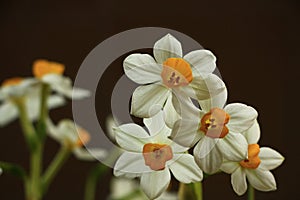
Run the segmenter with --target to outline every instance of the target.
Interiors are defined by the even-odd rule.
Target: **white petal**
[[[50,97],[49,95],[48,102],[48,107],[49,109],[53,109],[57,108],[66,104],[66,102],[64,98],[58,95],[51,95]]]
[[[197,182],[202,180],[203,176],[202,170],[198,167],[195,161],[193,156],[189,154],[178,154],[175,156],[179,156],[178,159],[174,158],[176,160],[170,164],[169,167],[176,179],[181,182],[187,184],[193,182]]]
[[[166,125],[170,128],[173,128],[175,122],[180,119],[180,116],[175,109],[172,102],[172,96],[170,96],[167,100],[163,110],[164,114],[165,117],[164,117]]]
[[[228,124],[227,125],[230,131],[237,133],[241,133],[245,131],[251,127],[253,125],[258,114],[256,110],[253,108],[244,104],[238,103],[231,103],[233,104],[229,104],[223,109],[230,115],[230,119]]]
[[[223,162],[220,169],[224,172],[228,174],[232,174],[238,167],[240,167],[239,163],[238,162],[234,162],[225,160],[224,162],[223,160]]]
[[[166,129],[166,125],[164,119],[164,115],[163,111],[159,111],[157,114],[150,118],[144,118],[143,123],[144,121],[144,123],[148,129],[150,134],[151,135],[153,136],[157,134],[165,129]],[[169,132],[169,128],[168,130],[165,132]]]
[[[116,140],[117,143],[124,149],[128,151],[137,152],[142,152],[143,150],[143,146],[147,143],[149,142],[149,136],[145,130],[141,127],[135,124],[126,124],[118,127],[114,129]]]
[[[268,170],[272,170],[276,168],[281,165],[284,160],[284,158],[281,154],[274,150],[268,147],[264,147],[260,148],[259,158],[261,159],[261,162],[259,166],[260,169]]]
[[[145,162],[142,153],[124,152],[118,159],[114,167],[114,175],[117,176],[122,176],[126,177],[131,178],[135,177],[140,176],[141,173],[145,173],[152,172],[152,171],[149,167],[145,165]]]
[[[259,141],[260,135],[260,128],[258,123],[256,119],[254,123],[247,131],[246,129],[246,131],[242,133],[245,137],[249,145],[250,144],[255,144]]]
[[[226,87],[223,81],[217,75],[213,74],[209,74],[203,79],[202,77],[198,76],[194,77],[193,81],[188,85],[193,89],[191,90],[186,90],[188,96],[194,98],[198,100],[203,100],[211,98],[221,93],[225,90]]]
[[[163,107],[167,99],[171,93],[167,88],[159,84],[151,84],[149,85],[141,86],[137,88],[136,89],[133,94],[132,98],[131,109],[131,114],[132,114],[137,117],[144,118],[148,118],[153,116],[159,112]]]
[[[26,101],[25,103],[29,119],[32,121],[34,121],[38,119],[40,112],[40,108],[41,100],[40,96],[36,95],[28,95],[26,99]]]
[[[74,88],[72,86],[72,82],[70,78],[61,76],[62,75],[50,74],[42,77],[42,81],[45,83],[49,84],[53,90],[60,94],[61,94],[69,98],[78,99],[86,98],[86,97],[90,96],[90,92],[89,91],[84,89]]]
[[[187,147],[191,147],[195,145],[195,143],[199,141],[202,135],[202,134],[198,132],[199,126],[199,121],[196,119],[192,120],[186,119],[180,119],[182,120],[178,120],[174,125],[170,138],[177,143],[183,146]]]
[[[207,50],[196,50],[194,51],[193,51],[184,56],[184,59],[190,63],[193,69],[193,75],[195,76],[197,75],[195,74],[200,75],[211,73],[215,70],[216,66],[216,58],[211,51]]]
[[[168,168],[167,167],[163,170],[158,171],[154,171],[149,173],[142,174],[141,179],[141,187],[142,189],[149,199],[154,199],[160,196],[167,188],[170,182],[171,178],[170,173]]]
[[[77,159],[85,161],[92,161],[102,159],[106,157],[107,155],[107,151],[103,150],[104,149],[96,148],[87,150],[83,148],[75,148],[73,152]]]
[[[243,195],[247,190],[246,174],[245,173],[241,167],[238,168],[238,169],[234,171],[231,175],[231,183],[234,190],[238,195]]]
[[[249,183],[256,189],[262,191],[271,191],[276,190],[276,182],[274,177],[270,171],[262,170],[258,169],[252,170],[245,170]]]
[[[224,90],[217,95],[214,96],[209,99],[203,100],[198,101],[200,105],[201,109],[202,110],[208,112],[209,112],[211,108],[223,108],[226,103],[228,94],[226,87],[225,86]]]
[[[131,194],[133,192],[138,188],[138,185],[135,180],[124,178],[112,178],[110,183],[111,187],[110,187],[112,191],[111,190],[111,195],[109,199],[120,199],[126,196]]]
[[[174,37],[170,34],[168,34],[162,38],[155,43],[154,46],[154,56],[157,62],[161,64],[167,59],[169,58],[182,57],[182,50],[181,43]]]
[[[4,102],[0,107],[0,127],[2,127],[6,125],[14,120],[18,117],[18,111],[15,105],[10,102]]]
[[[245,138],[242,134],[230,133],[220,140],[218,144],[217,144],[223,154],[224,158],[230,161],[240,161],[247,158],[248,144]]]
[[[194,120],[200,117],[202,113],[203,114],[206,114],[199,110],[199,109],[185,93],[185,91],[175,89],[177,90],[173,90],[172,97],[172,102],[173,106],[179,115],[184,119],[192,119]],[[184,89],[187,88],[186,86]],[[200,123],[200,118],[199,121]]]
[[[210,174],[216,173],[220,168],[223,161],[223,157],[221,152],[216,144],[219,141],[216,139],[214,139],[204,136],[195,147],[194,150],[194,154],[195,160],[198,165],[205,173]]]
[[[89,97],[91,96],[91,92],[89,90],[78,88],[73,87],[72,92],[73,93],[69,96],[66,96],[73,99],[78,100]]]
[[[147,54],[131,54],[124,60],[123,65],[125,73],[129,79],[130,78],[133,81],[139,84],[144,84],[153,83],[161,80],[161,76],[162,66],[156,63],[156,62],[153,57]]]

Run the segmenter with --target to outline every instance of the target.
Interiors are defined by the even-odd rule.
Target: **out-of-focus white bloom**
[[[231,174],[231,183],[234,190],[238,195],[244,194],[247,190],[247,184],[246,177],[249,183],[256,189],[262,191],[269,191],[276,190],[276,182],[274,177],[270,171],[274,169],[280,165],[284,161],[284,157],[276,151],[270,148],[266,147],[260,148],[257,143],[259,139],[260,135],[260,131],[259,126],[256,121],[255,124],[249,129],[243,133],[247,139],[248,145],[248,157],[242,161],[238,162],[234,162],[225,160],[221,167],[221,170],[227,173]]]
[[[90,140],[90,135],[87,131],[75,124],[72,120],[66,119],[60,121],[58,125],[56,127],[49,119],[47,122],[48,132],[49,136],[61,143],[62,145],[66,145],[71,148],[72,148],[74,154],[78,159],[82,160],[93,161],[93,160],[105,158],[107,156],[107,152],[104,150],[100,148],[89,148],[88,150],[84,148],[84,145],[88,143]]]
[[[157,113],[165,104],[168,99],[177,98],[177,96],[183,96],[187,98],[191,97],[199,100],[206,99],[224,90],[225,85],[221,79],[212,73],[215,69],[216,65],[216,58],[209,50],[194,50],[183,57],[181,44],[176,38],[169,34],[168,34],[157,41],[154,45],[154,58],[147,54],[131,54],[125,59],[123,64],[125,73],[131,80],[139,84],[144,84],[134,91],[131,106],[131,113],[138,117],[144,118],[151,117]]]
[[[19,78],[14,78],[4,81],[0,89],[0,127],[4,126],[11,122],[17,118],[19,114],[18,109],[16,103],[20,100],[24,102],[27,113],[30,120],[36,120],[40,113],[41,95],[40,97],[41,89],[38,85],[33,85],[34,82],[33,79],[27,78],[21,78],[17,77]],[[61,106],[65,104],[65,100],[61,96],[53,94],[49,96],[48,101],[48,109],[53,109]]]
[[[175,178],[181,182],[186,183],[196,182],[202,180],[202,172],[195,162],[193,156],[187,153],[185,153],[188,149],[177,144],[168,139],[171,131],[166,125],[163,118],[163,113],[160,112],[152,118],[144,119],[144,123],[149,130],[149,134],[141,127],[135,124],[124,124],[115,129],[116,141],[125,151],[118,159],[114,167],[114,176],[122,176],[130,178],[137,177],[142,177],[140,182],[142,189],[149,199],[154,199],[160,196],[167,188],[171,179],[170,170],[171,170]]]
[[[148,199],[146,195],[141,191],[137,181],[132,179],[122,178],[113,178],[111,182],[111,195],[108,200],[115,200],[124,198],[130,196],[128,195],[136,194],[129,200],[144,200]],[[177,200],[178,198],[176,193],[166,191],[159,197],[155,199],[157,200]]]
[[[42,59],[39,60],[36,60],[33,65],[33,73],[36,81],[39,82],[45,83],[50,85],[51,89],[59,94],[60,94],[69,98],[76,99],[81,99],[90,96],[90,91],[84,89],[76,88],[72,87],[72,82],[70,78],[63,76],[64,71],[66,67],[62,64],[56,62],[52,62]]]

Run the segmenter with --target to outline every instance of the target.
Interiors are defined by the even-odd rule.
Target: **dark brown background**
[[[31,75],[31,63],[38,58],[45,58],[63,63],[67,66],[66,74],[74,79],[78,68],[87,54],[102,41],[115,34],[128,29],[146,26],[156,26],[170,28],[184,33],[192,37],[208,49],[212,50],[218,58],[218,67],[229,89],[229,102],[243,102],[254,106],[259,112],[259,120],[262,129],[261,146],[270,146],[280,151],[286,158],[284,164],[274,171],[279,189],[275,192],[267,193],[257,192],[257,199],[298,199],[300,194],[298,188],[299,170],[297,164],[299,160],[299,118],[296,110],[299,99],[293,95],[299,92],[297,80],[297,74],[299,50],[299,2],[290,0],[224,1],[184,1],[65,1],[57,3],[53,1],[0,1],[0,45],[0,80],[13,76]],[[88,171],[96,163],[84,163],[71,158],[64,167],[50,189],[49,193],[45,199],[82,199],[85,176]],[[26,167],[28,155],[17,121],[0,130],[0,160],[19,163]],[[215,175],[204,181],[205,199],[246,199],[246,195],[238,198],[233,192],[230,185],[230,177],[225,175]],[[23,199],[23,189],[21,184],[16,178],[3,174],[0,178],[0,200],[6,200]],[[98,111],[105,115],[109,110],[102,106],[109,106],[109,89],[100,89],[97,100],[99,100]],[[56,121],[63,117],[72,117],[71,110],[71,104],[50,113]],[[45,155],[45,164],[49,163],[59,145],[48,139]],[[108,191],[107,181],[103,181],[98,190],[98,199],[104,199]],[[107,87],[112,87],[110,83],[106,83]],[[113,70],[110,75],[114,77]]]

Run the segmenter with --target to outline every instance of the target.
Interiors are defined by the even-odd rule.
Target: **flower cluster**
[[[276,151],[266,147],[260,148],[257,143],[260,136],[260,131],[257,119],[258,112],[252,107],[241,103],[226,104],[227,98],[227,88],[221,79],[213,73],[216,68],[216,57],[208,50],[195,50],[183,56],[181,44],[176,38],[169,34],[155,42],[153,50],[154,58],[147,54],[131,54],[124,61],[124,71],[128,78],[141,85],[134,92],[132,96],[131,111],[132,115],[143,118],[147,131],[142,127],[133,123],[119,126],[114,128],[116,141],[125,152],[118,159],[114,168],[114,175],[130,178],[140,177],[141,187],[149,199],[154,199],[160,196],[168,187],[171,178],[170,171],[180,183],[200,182],[203,178],[203,172],[209,175],[222,171],[231,174],[231,182],[234,190],[239,196],[247,191],[247,180],[256,190],[267,191],[276,190],[276,182],[270,170],[277,168],[285,159]],[[192,156],[189,152],[193,152]]]

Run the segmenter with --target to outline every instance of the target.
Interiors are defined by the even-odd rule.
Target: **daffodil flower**
[[[185,152],[189,149],[176,144],[167,138],[172,131],[165,125],[162,112],[160,112],[152,118],[144,119],[144,123],[150,132],[148,133],[141,127],[135,124],[125,124],[115,128],[116,141],[125,152],[118,159],[114,167],[114,176],[124,176],[130,178],[137,177],[141,177],[140,181],[141,187],[144,192],[150,199],[154,199],[161,195],[167,188],[171,180],[170,169],[176,179],[183,183],[189,183],[203,180],[202,179],[202,172],[195,162],[193,156]]]
[[[196,50],[189,53],[183,57],[181,44],[176,38],[169,34],[168,34],[155,43],[153,52],[154,54],[154,58],[147,54],[131,54],[125,59],[123,64],[125,73],[131,80],[139,84],[143,84],[143,86],[139,86],[134,92],[132,97],[131,114],[143,118],[147,118],[156,114],[164,106],[165,102],[173,96],[175,98],[179,96],[191,97],[199,100],[203,99],[207,99],[223,90],[225,86],[221,79],[212,73],[216,67],[216,58],[209,50]]]
[[[84,144],[85,146],[90,140],[90,134],[84,129],[75,124],[72,120],[64,119],[66,120],[61,120],[57,126],[54,125],[52,121],[49,118],[47,121],[48,132],[49,136],[59,142],[63,145],[67,146],[72,150],[74,155],[80,160],[92,161],[97,159],[101,159],[107,156],[107,152],[104,150],[100,148],[91,148],[88,150],[84,148]]]
[[[37,119],[40,113],[40,109],[41,99],[40,97],[41,89],[40,87],[36,85],[34,86],[32,85],[34,81],[30,78],[25,78],[15,77],[17,78],[12,78],[4,81],[0,89],[0,127],[4,126],[11,122],[17,118],[19,114],[18,109],[16,104],[16,100],[20,100],[24,101],[25,107],[27,111],[29,119],[33,121]],[[48,100],[48,109],[52,109],[56,108],[65,104],[65,100],[61,96],[53,94],[49,96]]]
[[[262,191],[269,191],[276,190],[276,182],[274,177],[270,171],[278,167],[284,161],[284,157],[276,151],[268,147],[260,147],[257,143],[259,139],[260,135],[260,130],[259,125],[256,121],[251,128],[243,133],[247,140],[248,144],[248,156],[243,160],[239,162],[234,162],[225,160],[221,167],[221,170],[231,175],[231,183],[234,190],[238,195],[243,195],[247,190],[247,184],[246,177],[249,183],[256,189]]]
[[[49,84],[53,91],[57,92],[57,93],[72,99],[81,99],[90,96],[90,92],[88,90],[77,88],[72,87],[72,82],[70,78],[63,76],[63,74],[65,70],[65,66],[62,64],[41,59],[40,60],[36,60],[33,64],[33,73],[36,81],[42,83]]]
[[[190,100],[182,101],[182,113],[181,111],[182,118],[177,121],[174,125],[171,136],[172,140],[183,146],[192,146],[196,145],[194,149],[194,156],[197,163],[203,171],[209,174],[212,174],[218,171],[223,161],[223,158],[233,161],[240,161],[247,156],[247,142],[245,138],[241,133],[250,128],[253,124],[257,116],[257,113],[255,109],[244,104],[236,103],[228,104],[223,108],[227,98],[227,92],[224,91],[214,98],[210,100],[201,101],[200,104],[202,110],[198,109]]]

